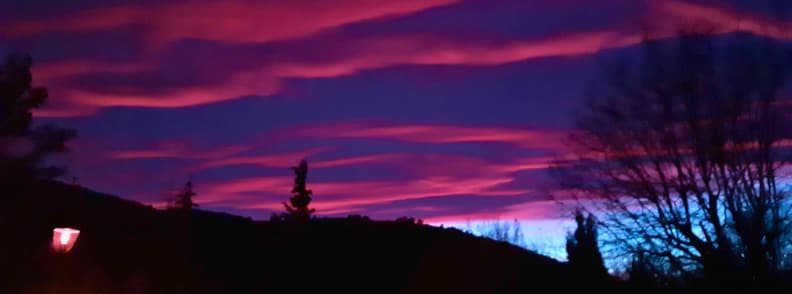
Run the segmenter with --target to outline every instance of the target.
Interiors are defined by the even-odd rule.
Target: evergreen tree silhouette
[[[308,207],[312,199],[312,191],[306,189],[306,183],[308,168],[307,162],[305,160],[301,160],[298,166],[291,167],[295,174],[294,186],[292,190],[292,197],[289,198],[289,203],[283,202],[284,206],[293,219],[302,220],[306,220],[310,219],[310,215],[316,210]]]
[[[193,208],[198,207],[198,204],[194,203],[192,199],[196,194],[193,190],[193,185],[191,181],[188,181],[183,188],[176,196],[173,203],[173,208],[183,210],[190,210]]]
[[[61,166],[46,165],[46,160],[50,155],[69,152],[66,142],[76,137],[76,131],[47,124],[33,127],[33,110],[40,108],[46,101],[48,94],[45,88],[32,86],[32,80],[31,68],[33,64],[31,56],[20,54],[14,54],[8,56],[0,66],[0,184],[10,184],[20,179],[33,178],[51,179],[65,174],[65,168]]]
[[[602,256],[598,246],[597,238],[596,219],[591,213],[586,216],[579,209],[575,214],[575,219],[577,226],[575,231],[567,237],[566,249],[570,266],[576,276],[583,278],[594,279],[602,278],[608,275],[604,265]]]

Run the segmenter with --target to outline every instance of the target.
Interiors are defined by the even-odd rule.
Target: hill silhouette
[[[1,208],[0,223],[4,238],[0,243],[0,263],[2,267],[1,293],[265,293],[331,291],[351,292],[452,293],[511,293],[533,291],[545,288],[562,291],[570,287],[568,270],[565,264],[509,244],[473,236],[455,229],[426,226],[403,221],[373,221],[363,217],[335,218],[317,218],[305,223],[257,221],[232,215],[198,210],[186,211],[160,210],[138,203],[57,182],[49,181],[4,197],[6,202]],[[48,250],[53,227],[68,226],[82,230],[74,249],[66,255],[57,255]]]

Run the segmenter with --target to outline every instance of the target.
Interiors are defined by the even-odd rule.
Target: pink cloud
[[[73,60],[40,65],[34,75],[57,91],[57,95],[68,101],[36,113],[42,116],[75,116],[92,114],[104,107],[184,107],[214,103],[253,95],[266,96],[280,93],[286,79],[328,78],[357,74],[363,71],[402,65],[492,66],[540,58],[587,55],[606,49],[635,45],[643,40],[640,33],[603,30],[563,34],[535,40],[513,40],[509,41],[471,40],[460,37],[414,34],[359,37],[328,40],[340,55],[330,54],[323,60],[297,58],[286,51],[285,57],[271,60],[261,56],[249,56],[251,68],[231,68],[229,78],[223,77],[217,84],[199,83],[162,91],[147,90],[144,85],[92,89],[62,81],[72,76],[89,73],[142,74],[157,70],[158,61],[146,60],[131,63],[113,64]],[[28,21],[12,24],[5,29],[13,35],[29,35],[55,30],[78,31],[93,30],[130,24],[145,23],[151,26],[151,38],[163,42],[186,38],[202,38],[220,41],[257,42],[303,37],[344,24],[408,14],[452,3],[452,0],[430,1],[349,1],[330,4],[322,2],[254,2],[214,3],[198,5],[183,2],[154,7],[147,11],[142,7],[116,7],[89,11],[49,21]],[[777,38],[789,39],[783,28],[789,25],[756,15],[734,11],[724,7],[700,5],[681,1],[656,1],[649,5],[653,22],[665,26],[653,36],[657,38],[672,37],[678,25],[695,20],[705,20],[720,24],[722,33],[741,31]]]
[[[50,96],[43,108],[34,110],[34,116],[39,117],[60,118],[86,116],[96,114],[101,108],[96,105],[89,105],[81,102],[75,98],[82,94],[65,80],[77,75],[102,72],[115,73],[133,73],[154,69],[153,64],[135,63],[119,63],[99,62],[87,60],[62,60],[33,65],[32,72],[35,85],[44,86],[48,89]]]
[[[450,39],[439,36],[393,36],[336,41],[346,54],[322,61],[314,61],[285,58],[265,63],[258,68],[239,70],[230,77],[217,84],[197,84],[161,92],[148,91],[142,86],[133,87],[127,86],[99,90],[87,89],[79,85],[61,86],[58,80],[84,73],[143,74],[153,69],[151,61],[129,64],[102,64],[85,61],[72,61],[41,65],[35,74],[45,81],[59,86],[59,95],[66,96],[73,103],[93,109],[104,107],[160,107],[165,108],[193,106],[230,100],[252,95],[266,96],[279,93],[286,78],[324,78],[356,74],[362,71],[400,65],[467,65],[488,66],[552,56],[570,56],[594,53],[603,48],[638,42],[611,32],[595,32],[556,37],[542,40],[505,42],[497,43]],[[251,56],[251,63],[255,64],[263,57]]]
[[[543,159],[519,159],[511,163],[498,164],[461,156],[439,155],[382,154],[346,158],[316,162],[308,165],[317,169],[312,174],[326,173],[321,169],[344,165],[380,163],[395,165],[414,170],[405,180],[381,180],[322,182],[311,182],[308,187],[313,190],[315,195],[313,205],[322,214],[350,212],[361,206],[391,203],[395,201],[458,195],[476,195],[493,197],[527,195],[537,191],[530,189],[509,188],[505,186],[515,181],[512,173],[520,170],[538,168],[532,165],[525,168],[526,162],[533,164]],[[240,179],[204,184],[204,190],[196,200],[208,207],[219,206],[240,209],[270,209],[279,210],[282,202],[288,197],[292,182],[291,177],[261,177]],[[461,174],[453,162],[469,161]],[[427,157],[432,158],[433,164],[421,164],[415,161]]]
[[[136,23],[136,20],[141,19],[146,15],[144,9],[140,7],[120,6],[85,11],[70,15],[47,20],[29,20],[16,22],[6,25],[2,31],[8,36],[27,36],[56,31],[67,32],[75,32],[99,30],[113,28]]]
[[[149,39],[155,44],[164,44],[183,39],[203,39],[230,42],[266,42],[290,39],[308,36],[323,31],[348,24],[410,14],[436,7],[452,4],[458,0],[434,0],[380,1],[372,0],[340,1],[263,1],[239,0],[215,2],[179,1],[151,7],[137,6],[120,6],[94,9],[49,20],[37,20],[23,21],[10,24],[2,31],[11,36],[27,36],[50,32],[79,32],[108,29],[131,25],[143,25],[149,28]]]
[[[344,166],[367,164],[381,164],[394,163],[404,158],[406,156],[399,154],[376,154],[370,155],[359,156],[337,159],[321,161],[312,162],[310,166],[313,168],[328,168]]]
[[[639,35],[627,35],[615,32],[602,31],[600,32],[588,32],[560,35],[538,40],[524,40],[500,42],[477,40],[466,40],[433,35],[410,35],[374,37],[356,40],[344,40],[345,46],[357,49],[355,56],[319,63],[284,62],[273,66],[273,72],[282,77],[310,78],[333,77],[355,74],[361,71],[400,65],[447,65],[490,66],[541,58],[586,55],[605,49],[632,45],[642,41]]]
[[[58,107],[49,105],[45,105],[44,108],[34,110],[33,113],[35,117],[48,118],[64,118],[77,117],[88,116],[96,114],[99,110],[99,108],[83,106],[77,106],[73,105],[63,106]]]
[[[463,179],[455,178],[436,177],[401,181],[370,181],[348,182],[321,182],[309,184],[309,188],[313,190],[315,195],[312,205],[320,211],[344,209],[356,206],[376,204],[404,200],[456,195],[473,195],[486,194],[500,186],[512,182],[513,178],[505,177],[477,178]],[[284,195],[283,200],[287,199],[291,185],[291,179],[284,177],[263,177],[237,180],[214,184],[205,193],[206,197],[195,199],[201,203],[210,204],[214,202],[233,202],[232,207],[240,209],[277,209],[281,204],[277,201],[263,200],[258,197],[249,196],[249,192],[261,195]],[[508,196],[524,194],[526,190],[506,190],[488,195],[493,197],[502,196]]]
[[[289,167],[293,166],[301,160],[310,156],[318,154],[326,150],[328,148],[315,148],[309,150],[274,154],[270,154],[254,156],[244,156],[226,157],[206,162],[201,165],[202,169],[236,165],[256,165],[270,167]],[[312,167],[315,167],[312,163]]]
[[[533,170],[540,170],[548,168],[551,161],[551,157],[544,157],[512,158],[503,162],[493,162],[477,157],[457,155],[441,154],[412,154],[393,164],[409,170],[412,169],[415,176],[434,176],[477,177],[491,175],[507,175],[522,171]]]
[[[258,76],[254,73],[242,73],[223,84],[209,84],[189,86],[162,93],[148,93],[143,89],[117,89],[113,92],[100,92],[84,89],[68,90],[65,94],[70,97],[72,101],[81,104],[96,107],[140,107],[173,108],[193,106],[232,100],[251,95],[270,95],[276,93],[280,86],[280,80],[268,79],[264,76]]]
[[[555,157],[531,157],[529,158],[518,158],[507,164],[498,165],[493,169],[504,172],[516,172],[529,170],[546,169],[550,167]]]
[[[66,78],[79,74],[97,72],[130,73],[139,72],[154,69],[154,65],[146,63],[119,63],[103,62],[87,60],[61,60],[45,63],[37,64],[31,69],[36,82],[44,84],[57,83],[59,79]]]
[[[150,148],[141,149],[121,150],[112,151],[105,154],[105,157],[111,159],[145,159],[168,158],[197,159],[210,159],[223,158],[251,149],[247,146],[227,146],[211,148],[200,147],[194,146],[188,142],[178,141],[166,141],[164,142],[159,142],[157,146]]]
[[[157,69],[152,61],[117,63],[95,62],[87,60],[71,60],[67,61],[59,61],[37,65],[32,69],[36,84],[46,86],[51,94],[60,99],[56,105],[37,112],[37,115],[48,117],[62,117],[79,116],[83,114],[93,114],[103,107],[141,107],[174,108],[200,105],[236,99],[250,95],[270,95],[276,93],[281,87],[281,80],[272,78],[269,74],[258,71],[239,72],[222,83],[212,84],[197,84],[160,92],[147,91],[143,85],[135,86],[108,86],[100,90],[85,88],[81,84],[68,80],[74,76],[90,74],[145,74]]]
[[[670,24],[666,29],[668,33],[672,33],[678,28],[674,26],[704,21],[712,23],[716,25],[713,29],[720,33],[744,32],[762,36],[784,40],[790,40],[791,36],[789,30],[791,23],[773,19],[767,16],[763,16],[733,9],[723,6],[716,6],[704,5],[683,1],[672,0],[668,1],[657,1],[651,2],[650,8],[654,8],[655,17],[657,25]]]
[[[259,177],[257,178],[248,178],[205,184],[206,187],[201,194],[195,199],[200,203],[207,203],[232,200],[239,198],[245,193],[255,192],[265,195],[279,195],[277,194],[289,195],[290,188],[293,180],[289,177]]]
[[[494,127],[482,127],[442,125],[371,125],[350,123],[348,124],[341,124],[325,127],[314,127],[296,131],[301,136],[321,138],[351,138],[374,139],[384,139],[423,143],[456,143],[479,142],[492,142],[513,144],[524,148],[555,149],[559,146],[559,139],[565,134],[557,131]]]

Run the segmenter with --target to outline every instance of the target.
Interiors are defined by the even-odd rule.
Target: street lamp
[[[81,231],[71,228],[53,228],[53,237],[51,245],[53,251],[59,253],[66,253],[70,251],[74,245]]]

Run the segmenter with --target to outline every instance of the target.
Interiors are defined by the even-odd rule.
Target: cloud
[[[37,83],[49,84],[58,80],[80,74],[95,72],[131,73],[154,69],[154,64],[138,63],[117,63],[87,60],[82,60],[76,59],[74,60],[60,60],[39,64],[35,64],[32,69],[32,73]]]
[[[524,194],[527,190],[501,190],[496,192],[491,190],[499,186],[512,182],[513,178],[505,177],[479,178],[464,179],[441,177],[435,177],[400,181],[321,182],[309,183],[309,189],[313,190],[315,195],[312,205],[319,211],[332,210],[357,206],[420,198],[455,195],[488,195],[492,197]],[[205,197],[195,198],[200,203],[210,205],[215,202],[229,202],[233,203],[232,207],[240,209],[280,209],[280,202],[248,196],[250,192],[260,195],[286,195],[277,199],[282,201],[288,198],[292,178],[283,177],[260,177],[243,179],[211,184],[204,193]]]
[[[562,204],[553,200],[533,200],[517,204],[507,206],[491,211],[474,211],[469,213],[449,214],[425,218],[424,221],[430,224],[438,224],[468,221],[505,220],[510,220],[514,219],[525,220],[556,220],[565,216]]]
[[[542,168],[546,168],[543,158],[524,158],[501,163],[495,163],[472,157],[438,154],[388,154],[375,154],[309,162],[313,175],[321,178],[331,172],[323,169],[350,165],[381,164],[392,167],[397,167],[406,171],[401,178],[384,180],[380,179],[351,181],[310,181],[308,188],[314,191],[314,200],[312,204],[322,215],[364,210],[366,206],[385,204],[400,201],[459,195],[474,195],[485,197],[525,196],[537,192],[532,189],[513,187],[515,181],[514,172]],[[205,207],[221,207],[237,209],[257,209],[280,210],[282,201],[287,200],[292,183],[292,177],[255,177],[204,183],[202,193],[196,200]],[[254,163],[270,166],[278,165],[272,158],[266,157],[266,161]],[[228,162],[249,162],[232,159]],[[290,161],[281,163],[285,165],[294,163]]]
[[[717,6],[705,5],[689,2],[672,0],[670,1],[658,1],[650,2],[654,12],[654,17],[657,25],[670,24],[666,29],[667,32],[672,33],[678,28],[676,26],[705,21],[717,25],[713,28],[718,33],[744,32],[781,40],[790,40],[791,35],[789,29],[792,23],[783,21],[766,16],[740,11],[724,6]],[[667,21],[662,20],[671,20],[671,22]]]
[[[113,107],[157,107],[166,108],[194,106],[236,99],[251,95],[266,96],[278,93],[287,79],[306,79],[335,77],[356,74],[362,71],[401,65],[448,65],[489,66],[551,56],[570,56],[593,53],[605,47],[622,45],[632,41],[610,32],[594,32],[555,37],[543,40],[496,42],[463,40],[439,36],[408,35],[325,40],[316,47],[334,46],[336,52],[319,59],[293,55],[302,44],[284,45],[277,54],[284,58],[271,58],[265,54],[246,56],[246,61],[240,64],[222,62],[223,58],[237,58],[231,53],[218,52],[213,56],[219,60],[198,66],[186,64],[196,60],[184,61],[150,60],[127,63],[111,64],[88,61],[63,61],[37,67],[35,74],[49,84],[57,85],[61,95],[68,97],[70,102],[90,108]],[[187,50],[179,54],[181,59],[189,59],[191,52]],[[183,71],[187,68],[193,68],[192,72]],[[156,80],[157,86],[149,85]]]
[[[322,138],[346,138],[381,139],[423,143],[455,143],[488,142],[512,144],[524,148],[530,148],[555,150],[559,145],[559,139],[565,134],[559,131],[512,128],[441,125],[379,125],[348,123],[346,124],[338,124],[325,127],[320,126],[294,131],[299,136]]]
[[[412,35],[384,36],[345,40],[341,46],[356,54],[351,56],[325,62],[309,63],[299,62],[276,64],[274,72],[283,77],[315,78],[322,77],[335,77],[357,73],[361,71],[399,65],[445,65],[492,66],[540,58],[574,56],[592,54],[604,49],[626,46],[640,42],[640,36],[608,31],[595,31],[564,34],[536,40],[514,40],[504,41],[482,40],[470,40],[445,36],[416,34]]]
[[[216,148],[197,148],[186,143],[182,142],[166,142],[165,144],[152,148],[142,149],[120,150],[112,151],[105,154],[106,158],[119,160],[140,159],[162,159],[166,158],[183,159],[203,159],[224,158],[250,149],[249,147],[243,146],[228,146]]]
[[[330,150],[326,147],[322,147],[277,153],[261,153],[261,142],[272,142],[271,136],[287,136],[278,140],[306,140],[310,141],[341,138],[376,139],[432,144],[475,143],[503,143],[526,149],[557,150],[559,140],[565,132],[548,130],[477,126],[441,125],[413,125],[350,123],[340,123],[327,126],[315,125],[278,130],[255,141],[262,141],[242,145],[200,146],[187,141],[175,140],[160,141],[149,147],[114,150],[104,152],[104,158],[119,160],[150,159],[162,159],[166,158],[199,160],[197,169],[202,170],[227,166],[252,165],[267,167],[290,167],[300,160],[313,157]],[[331,168],[348,166],[377,164],[408,169],[417,166],[422,166],[421,175],[459,175],[466,171],[476,171],[482,173],[512,173],[526,170],[543,169],[548,167],[552,158],[548,157],[518,157],[502,163],[490,162],[478,157],[437,153],[375,153],[336,158],[310,159],[311,168]],[[254,155],[245,152],[259,153]]]
[[[493,66],[542,58],[590,55],[606,49],[637,45],[644,37],[635,29],[615,28],[610,30],[564,33],[539,39],[517,40],[499,40],[416,33],[376,35],[358,35],[330,34],[320,37],[312,36],[318,32],[347,24],[388,17],[397,17],[453,3],[452,0],[430,1],[347,1],[330,4],[323,2],[267,2],[199,3],[181,2],[148,7],[131,6],[100,8],[49,20],[35,20],[12,23],[4,29],[12,36],[32,35],[52,31],[74,31],[97,30],[133,24],[149,25],[149,37],[159,43],[183,39],[202,39],[231,43],[202,51],[194,48],[158,48],[142,60],[114,63],[80,60],[55,61],[37,66],[35,78],[50,86],[61,102],[36,113],[42,116],[56,117],[90,115],[105,107],[141,107],[174,108],[208,104],[254,96],[269,96],[280,93],[289,79],[333,78],[357,74],[365,71],[405,65]],[[736,11],[721,6],[708,6],[680,1],[657,1],[650,4],[649,21],[661,27],[655,38],[672,37],[679,25],[695,20],[706,20],[720,24],[722,33],[741,31],[783,39],[789,39],[783,29],[789,25],[767,17]],[[301,39],[255,47],[257,43],[295,38]],[[307,48],[324,48],[321,56]]]
[[[178,171],[200,176],[205,172],[220,167],[233,167],[252,165],[264,168],[284,168],[281,176],[249,177],[214,180],[206,179],[200,180],[200,192],[196,199],[203,207],[213,209],[272,210],[279,211],[289,195],[293,179],[285,167],[293,166],[299,159],[308,158],[312,177],[308,187],[316,192],[313,205],[322,215],[358,212],[371,213],[370,206],[391,204],[402,201],[461,195],[475,195],[479,197],[508,197],[532,195],[538,191],[521,186],[516,177],[518,172],[547,169],[550,161],[548,157],[509,156],[498,159],[468,155],[417,152],[393,153],[375,153],[353,155],[335,156],[325,148],[280,152],[261,153],[256,144],[217,146],[209,147],[176,140],[160,142],[150,147],[105,152],[103,157],[114,160],[188,159],[192,161]],[[423,144],[429,144],[502,142],[522,148],[548,148],[553,145],[543,140],[534,140],[544,131],[513,128],[476,127],[445,125],[392,125],[339,124],[328,126],[332,131],[318,127],[285,132],[300,140],[322,140],[332,137],[391,139]],[[390,177],[359,180],[326,180],[339,176],[337,168],[353,166],[363,172],[371,165],[378,165],[392,172]]]
[[[269,95],[275,93],[280,87],[279,81],[275,80],[262,79],[253,74],[246,73],[238,75],[226,83],[222,84],[210,84],[189,86],[162,93],[146,93],[144,89],[118,89],[108,92],[101,92],[84,89],[68,91],[68,95],[76,102],[81,104],[98,107],[141,107],[174,108],[201,105],[236,99],[252,95]]]
[[[373,154],[371,155],[355,156],[351,157],[336,159],[312,162],[311,165],[312,168],[330,168],[354,165],[373,164],[392,164],[405,158],[404,154]]]
[[[314,148],[309,150],[282,153],[251,156],[243,156],[227,157],[206,162],[201,165],[202,170],[203,169],[213,168],[225,166],[244,165],[254,165],[270,167],[289,167],[293,166],[301,160],[310,156],[318,154],[326,150],[328,148]],[[312,167],[316,167],[313,164]]]
[[[99,110],[99,108],[77,105],[52,106],[51,104],[45,104],[44,108],[34,110],[33,113],[35,117],[48,118],[62,118],[81,117],[88,116],[96,114]]]
[[[86,116],[95,114],[101,109],[96,105],[88,105],[75,98],[81,95],[70,83],[65,80],[74,76],[84,74],[117,73],[132,73],[151,70],[155,67],[151,64],[133,63],[117,63],[86,60],[59,60],[33,65],[32,72],[34,85],[47,87],[50,96],[42,109],[35,109],[34,114],[38,117],[58,118]]]
[[[104,30],[134,25],[141,25],[147,27],[150,41],[154,44],[165,44],[184,39],[202,39],[227,42],[269,42],[303,37],[348,24],[410,14],[436,7],[452,4],[457,0],[425,0],[387,1],[366,0],[330,1],[266,1],[240,0],[216,2],[182,1],[153,6],[131,5],[98,8],[52,19],[22,21],[9,24],[1,31],[10,36],[30,36],[50,32],[79,32]]]

